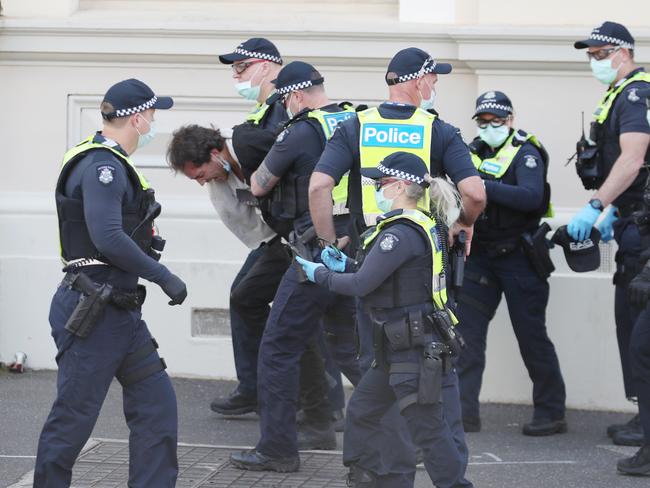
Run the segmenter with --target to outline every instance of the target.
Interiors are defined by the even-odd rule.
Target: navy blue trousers
[[[458,363],[462,412],[464,417],[479,418],[479,396],[485,364],[486,339],[489,324],[500,302],[502,295],[505,296],[512,325],[519,347],[520,353],[533,385],[534,418],[556,420],[564,418],[566,393],[555,348],[547,333],[545,317],[549,294],[548,282],[538,277],[521,250],[516,250],[504,256],[489,257],[476,245],[466,263],[466,273],[458,304],[459,329],[467,345],[461,354]]]
[[[258,402],[260,417],[261,438],[257,445],[257,450],[264,454],[275,457],[287,457],[296,455],[298,451],[295,419],[299,385],[300,370],[299,363],[307,342],[316,337],[320,330],[321,322],[326,330],[332,328],[326,324],[333,320],[347,320],[350,330],[354,325],[354,301],[350,298],[337,295],[310,282],[299,283],[295,269],[292,265],[284,274],[273,302],[273,306],[261,342],[258,360]],[[347,313],[339,312],[346,309]]]
[[[632,332],[641,311],[638,307],[628,301],[628,284],[641,269],[639,261],[639,256],[641,252],[641,240],[638,228],[630,219],[620,219],[614,223],[614,237],[618,245],[618,250],[616,255],[617,269],[615,277],[615,314],[616,332],[623,377],[625,394],[627,398],[637,397],[636,384],[633,380],[632,367],[630,357],[630,348]]]
[[[57,396],[41,433],[38,446],[33,487],[38,488],[62,488],[70,486],[73,464],[91,434],[111,382],[124,358],[151,341],[151,336],[139,310],[125,311],[109,305],[89,336],[83,339],[73,336],[64,329],[65,323],[77,304],[80,293],[65,287],[59,287],[52,300],[49,318],[53,337],[58,350]],[[175,487],[178,470],[177,455],[177,409],[175,393],[168,375],[162,370],[140,381],[123,388],[123,402],[125,418],[129,429],[129,488]],[[132,368],[133,371],[159,359],[158,354],[154,352]]]
[[[377,488],[401,488],[413,486],[415,467],[415,447],[405,418],[401,415],[398,406],[391,405],[381,419],[381,428],[373,433],[374,438],[371,443],[357,442],[355,438],[346,435],[344,439],[343,460],[345,465],[357,464],[364,469],[377,475]],[[462,422],[457,373],[453,372],[444,376],[442,386],[443,416],[460,458],[463,463],[462,473],[465,473],[469,457]],[[370,317],[357,300],[357,324],[360,346],[360,360],[362,372],[369,371],[374,356],[373,343],[373,326]],[[460,486],[470,486],[472,484],[462,478]],[[345,415],[350,416],[350,404]],[[360,412],[353,415],[363,415],[363,407]]]
[[[260,344],[264,329],[270,310],[270,304],[276,292],[283,274],[290,264],[290,259],[279,239],[269,245],[265,244],[250,252],[231,286],[230,303],[230,318],[234,358],[236,371],[239,382],[238,389],[241,394],[250,398],[255,398],[257,394],[257,363]]]

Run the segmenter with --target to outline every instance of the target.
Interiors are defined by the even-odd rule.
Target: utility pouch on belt
[[[527,233],[522,234],[522,248],[531,265],[540,278],[544,280],[548,278],[555,268],[550,257],[550,246],[548,241],[545,236],[551,229],[545,221],[533,234]]]
[[[94,327],[109,301],[111,300],[112,286],[108,284],[102,284],[89,294],[82,294],[78,303],[68,320],[65,326],[66,330],[75,335],[82,338],[87,337]],[[80,275],[81,279],[89,279],[84,275]]]
[[[443,342],[449,349],[453,356],[458,356],[463,348],[465,347],[465,342],[461,334],[456,329],[447,310],[435,310],[429,317],[433,325],[434,329]]]
[[[405,317],[399,318],[383,323],[383,331],[394,351],[400,351],[409,349],[411,347],[410,336],[410,326]]]
[[[294,231],[291,231],[289,235],[289,239],[288,243],[294,258],[297,256],[309,261],[313,261],[311,250],[308,244],[316,238],[316,232],[313,226],[306,230],[303,234],[299,235]],[[301,265],[294,259],[292,263],[298,275],[298,279],[301,284],[309,280],[308,279]]]
[[[431,342],[424,346],[423,355],[421,359],[417,401],[418,404],[432,404],[441,402],[442,384],[442,377],[446,370],[446,361],[447,347],[443,344],[435,342]]]

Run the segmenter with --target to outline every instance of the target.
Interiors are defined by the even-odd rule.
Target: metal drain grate
[[[340,454],[322,452],[301,452],[301,470],[295,473],[255,472],[238,470],[229,465],[229,455],[240,448],[194,445],[178,445],[179,475],[176,488],[342,488],[346,486],[344,479],[347,470],[342,464]],[[93,440],[79,458],[74,468],[72,488],[126,488],[128,479],[128,445],[127,441],[107,440]]]

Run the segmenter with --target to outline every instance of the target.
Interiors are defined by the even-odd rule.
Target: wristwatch
[[[604,208],[602,203],[601,200],[595,198],[588,201],[589,205],[596,210],[602,212]]]

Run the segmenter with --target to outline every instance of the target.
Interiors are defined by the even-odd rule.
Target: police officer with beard
[[[647,123],[645,101],[637,92],[650,87],[650,74],[634,63],[635,41],[627,28],[620,24],[608,21],[593,30],[588,39],[575,42],[575,49],[586,49],[593,76],[608,88],[594,111],[589,138],[582,138],[578,144],[577,172],[585,188],[596,191],[590,200],[569,222],[567,230],[574,240],[585,240],[596,223],[604,242],[615,239],[618,246],[616,257],[617,269],[613,279],[615,286],[615,313],[616,329],[626,397],[631,400],[639,396],[633,377],[630,354],[631,337],[641,309],[628,299],[628,286],[633,277],[641,271],[640,252],[650,244],[646,235],[641,235],[635,213],[644,210],[643,192],[649,172],[643,167],[650,162],[650,128]],[[626,424],[610,426],[606,431],[616,444],[640,446],[644,441],[638,414]]]

